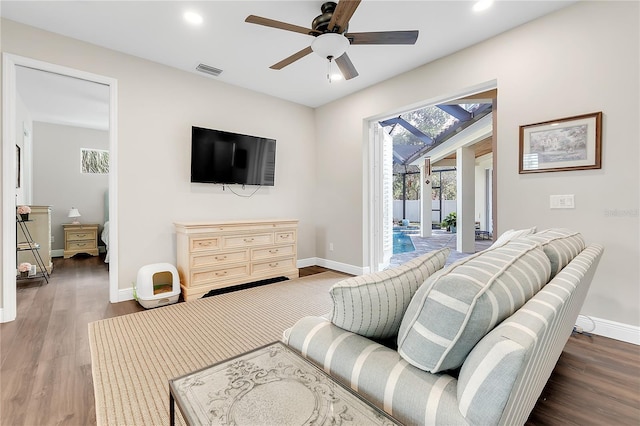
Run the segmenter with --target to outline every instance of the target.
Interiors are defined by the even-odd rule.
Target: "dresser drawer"
[[[257,260],[275,258],[285,256],[291,256],[295,254],[294,245],[287,245],[285,246],[278,246],[266,248],[257,249],[253,249],[251,256],[253,260]]]
[[[221,242],[219,237],[196,237],[190,239],[190,252],[196,252],[212,250],[216,250],[220,249]]]
[[[236,279],[243,277],[248,277],[250,273],[248,264],[239,265],[219,268],[212,268],[201,271],[192,271],[190,286],[196,286],[220,282],[227,280]]]
[[[284,272],[289,271],[296,268],[296,263],[294,257],[289,258],[260,262],[253,262],[252,267],[251,273],[256,275],[267,274],[272,274],[280,271]]]
[[[244,247],[249,247],[253,246],[273,244],[273,233],[265,233],[263,234],[250,234],[235,236],[225,236],[224,239],[223,246],[225,249],[229,248]]]
[[[296,240],[296,232],[292,230],[288,231],[275,232],[275,239],[274,243],[276,244],[287,243],[294,243]]]
[[[67,231],[66,235],[66,239],[69,241],[88,240],[95,240],[96,238],[96,232],[91,230],[87,231],[78,230],[75,230],[71,231]]]
[[[209,253],[195,254],[191,256],[191,267],[195,268],[219,265],[224,265],[236,262],[249,262],[249,251],[245,249],[246,250],[220,252],[216,253]]]
[[[95,239],[92,241],[67,241],[65,250],[81,250],[96,249],[97,245]]]

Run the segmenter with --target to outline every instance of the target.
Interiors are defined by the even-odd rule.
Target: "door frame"
[[[118,221],[117,188],[117,80],[112,78],[3,52],[2,62],[3,66],[2,85],[2,180],[2,233],[3,237],[2,248],[2,305],[0,309],[0,322],[7,322],[15,320],[17,314],[15,265],[16,261],[15,243],[16,239],[15,208],[15,186],[14,182],[16,166],[15,154],[16,126],[16,102],[17,98],[16,67],[20,66],[67,76],[109,86],[109,140],[110,158],[109,181],[109,220],[110,224],[109,239],[109,299],[112,304],[118,301]]]
[[[367,172],[364,180],[363,213],[363,257],[366,261],[364,271],[375,270],[376,260],[382,258],[381,247],[381,235],[375,229],[375,215],[381,216],[382,202],[377,196],[381,191],[379,184],[375,179],[375,175],[380,166],[380,158],[375,153],[374,129],[377,122],[409,111],[488,91],[498,88],[497,80],[492,80],[455,91],[451,93],[393,110],[383,114],[378,114],[365,119],[363,150],[364,168]],[[492,215],[494,234],[497,227],[497,110],[497,101],[494,97],[493,102],[492,144],[493,153],[492,200]]]

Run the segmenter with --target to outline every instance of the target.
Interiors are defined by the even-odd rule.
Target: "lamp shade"
[[[79,223],[77,219],[77,218],[81,216],[81,215],[77,208],[73,207],[69,210],[68,217],[73,219],[73,223]]]
[[[336,58],[340,57],[346,51],[350,44],[347,38],[340,34],[336,33],[327,33],[316,37],[310,46],[312,50],[324,58],[330,58],[328,57]]]

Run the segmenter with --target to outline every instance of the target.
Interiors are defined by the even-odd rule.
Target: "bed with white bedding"
[[[107,190],[104,194],[104,216],[105,220],[102,231],[101,236],[102,241],[105,243],[106,256],[105,257],[105,263],[109,263],[109,191]]]
[[[103,229],[101,234],[101,238],[105,245],[106,254],[105,259],[105,263],[109,263],[109,220],[104,223]]]

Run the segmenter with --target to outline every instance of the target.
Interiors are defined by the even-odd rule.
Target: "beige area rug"
[[[97,421],[97,425],[169,425],[169,399],[168,380],[188,373],[280,339],[284,330],[290,327],[300,318],[307,315],[323,315],[331,310],[331,300],[328,291],[332,284],[346,277],[330,271],[319,274],[263,286],[94,322],[89,324],[89,332]],[[182,424],[182,418],[178,413],[177,420]]]

